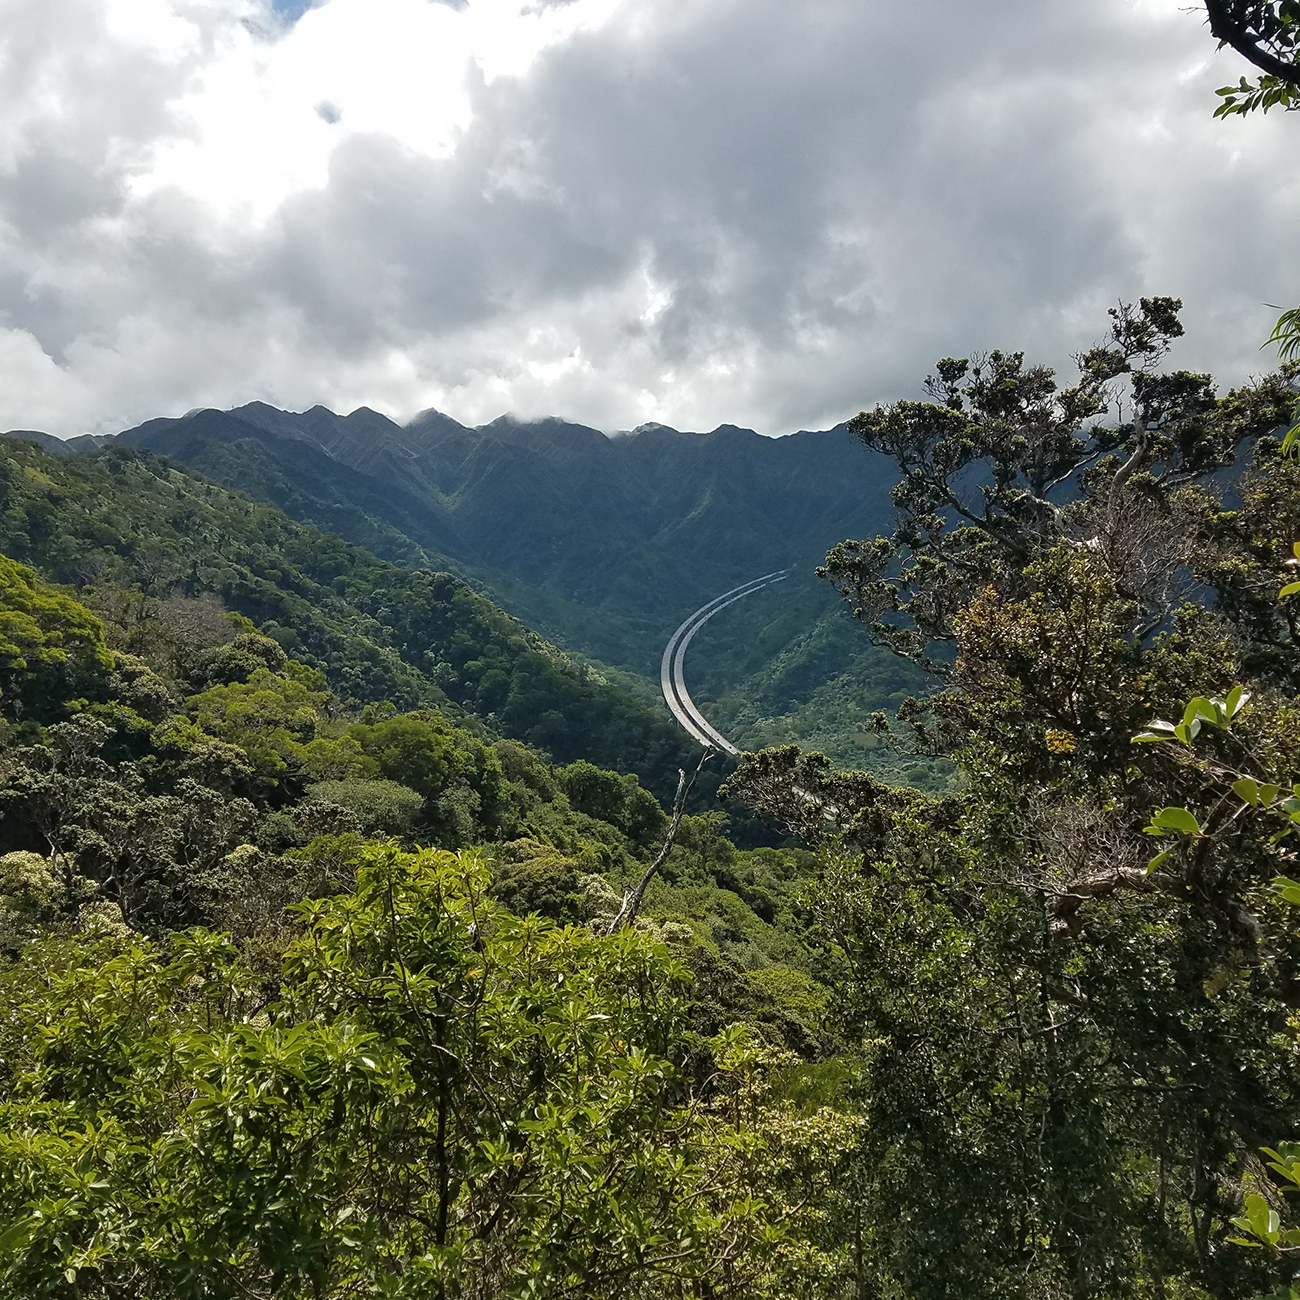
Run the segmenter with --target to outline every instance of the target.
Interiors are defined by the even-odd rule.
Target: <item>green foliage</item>
[[[1273,76],[1264,75],[1251,82],[1242,76],[1236,85],[1219,88],[1215,93],[1222,101],[1213,113],[1216,118],[1238,115],[1244,116],[1255,111],[1266,113],[1272,108],[1279,107],[1288,112],[1300,107],[1300,87]],[[1276,338],[1270,338],[1269,342],[1276,342]]]
[[[590,761],[614,753],[649,782],[674,773],[686,746],[677,733],[446,575],[402,572],[144,456],[118,451],[68,464],[8,443],[0,460],[0,543],[78,587],[78,600],[29,573],[24,588],[54,603],[46,643],[78,625],[98,635],[91,676],[47,672],[42,707],[0,732],[0,1215],[0,1292],[56,1296],[417,1295],[837,1295],[849,1285],[845,1194],[829,1183],[862,1127],[838,1093],[789,1085],[800,1058],[829,1051],[824,992],[812,974],[800,893],[816,861],[795,849],[740,853],[721,835],[721,814],[689,818],[637,932],[597,938],[662,841],[667,817],[641,778]],[[474,857],[375,845],[377,833],[449,849],[485,845],[490,877]],[[493,738],[489,723],[570,759],[560,770],[533,744]]]
[[[435,798],[442,792],[456,767],[456,731],[434,713],[422,716],[408,715],[394,717],[379,723],[358,723],[349,728],[348,735],[374,764],[377,772],[389,780],[401,782],[416,790],[425,798]]]
[[[229,686],[248,682],[259,672],[278,674],[283,672],[288,662],[288,657],[282,647],[269,637],[246,631],[236,636],[233,640],[204,656],[192,675],[196,685],[207,687]]]
[[[850,545],[834,575],[886,646],[935,670],[944,690],[918,702],[913,669],[877,672],[842,714],[883,746],[908,742],[940,791],[947,760],[959,777],[941,798],[889,781],[903,766],[849,772],[788,745],[745,758],[727,788],[811,847],[738,851],[717,814],[687,816],[634,929],[600,937],[658,846],[665,818],[641,782],[577,747],[596,734],[603,754],[646,739],[601,732],[622,716],[603,685],[445,575],[391,570],[355,551],[329,577],[285,522],[241,503],[257,527],[279,529],[261,578],[312,608],[302,623],[229,599],[262,626],[226,621],[201,568],[191,593],[150,594],[150,564],[133,557],[130,582],[88,587],[120,652],[105,692],[45,727],[14,728],[0,751],[5,819],[0,907],[14,961],[0,972],[0,1196],[2,1285],[21,1295],[759,1296],[782,1300],[984,1300],[1249,1296],[1292,1285],[1286,1187],[1300,1186],[1300,1152],[1258,1143],[1295,1130],[1300,937],[1293,924],[1300,726],[1291,555],[1276,536],[1300,537],[1300,470],[1278,437],[1290,413],[1289,371],[1220,398],[1207,377],[1157,368],[1179,325],[1172,299],[1115,311],[1110,343],[1085,355],[1074,388],[1011,353],[940,365],[931,401],[863,413],[858,432],[901,464],[898,533]],[[392,691],[363,697],[318,650],[324,614],[480,720]],[[799,654],[772,668],[747,726],[808,706],[812,665],[842,644],[843,626],[816,621]],[[198,490],[156,461],[102,458],[78,472],[127,475],[140,495]],[[1219,489],[1246,435],[1258,446],[1226,499]],[[165,932],[196,920],[223,926],[233,941]],[[866,711],[872,691],[897,696],[895,724]],[[100,904],[157,941],[107,932]]]
[[[961,794],[932,799],[786,746],[744,758],[724,792],[782,821],[822,851],[823,869],[808,890],[810,952],[848,1068],[846,1095],[871,1120],[841,1175],[853,1194],[857,1293],[923,1299],[1056,1295],[1124,1297],[1264,1294],[1291,1277],[1275,1254],[1227,1249],[1241,1215],[1242,1156],[1263,1134],[1289,1132],[1297,1099],[1293,1009],[1300,940],[1280,919],[1273,881],[1291,877],[1289,786],[1279,777],[1300,764],[1292,614],[1277,599],[1290,556],[1275,535],[1300,536],[1300,477],[1276,435],[1290,423],[1288,372],[1218,399],[1205,377],[1160,374],[1153,364],[1177,328],[1173,303],[1161,300],[1116,313],[1114,346],[1083,357],[1080,385],[1060,392],[1051,373],[997,353],[978,366],[941,362],[932,403],[885,407],[856,421],[867,442],[894,455],[903,472],[895,537],[845,544],[827,568],[881,642],[933,669],[946,686],[924,705],[906,700],[898,718],[924,752],[954,757]],[[1225,504],[1215,478],[1247,434],[1258,439],[1253,460]],[[1104,418],[1122,382],[1136,407],[1132,422]],[[1247,1192],[1280,1209],[1255,1170]],[[1152,835],[1167,849],[1150,862]]]
[[[31,715],[42,721],[55,720],[65,699],[102,690],[104,679],[113,666],[100,621],[69,596],[44,582],[30,569],[0,554],[0,706],[12,719]]]
[[[186,700],[186,712],[204,733],[242,749],[258,778],[272,785],[279,784],[291,768],[301,770],[307,745],[316,738],[321,709],[327,698],[325,691],[313,690],[299,677],[274,673],[260,664],[247,680],[214,686]]]
[[[618,827],[634,843],[644,848],[659,843],[667,829],[668,819],[652,794],[642,789],[636,776],[606,772],[583,759],[557,770],[556,776],[572,807],[589,816]]]
[[[0,743],[1,850],[27,854],[61,882],[57,899],[36,905],[19,891],[6,904],[5,943],[16,949],[49,926],[67,928],[91,897],[141,932],[159,934],[198,922],[227,929],[270,987],[291,928],[283,909],[308,894],[351,888],[365,837],[380,834],[447,847],[494,843],[494,894],[515,912],[590,923],[613,915],[616,887],[641,873],[662,840],[667,817],[638,779],[581,760],[557,771],[538,751],[514,740],[491,743],[432,709],[398,714],[391,704],[369,707],[352,719],[321,673],[297,660],[241,618],[186,606],[159,613],[138,648],[153,654],[157,627],[170,620],[153,663],[118,650],[99,703],[54,700],[59,710],[80,709],[71,720]],[[702,1022],[717,1030],[742,1013],[771,1028],[776,1040],[803,1046],[821,1041],[805,1010],[786,1016],[775,988],[760,991],[731,969],[804,962],[787,896],[813,867],[808,858],[786,878],[787,856],[768,854],[779,878],[760,883],[711,824],[689,819],[669,869],[721,903],[692,903],[699,930],[719,990]],[[666,898],[649,906],[650,924],[662,912],[682,916],[683,902]],[[746,940],[752,907],[769,923]],[[87,621],[94,615],[64,598]]]
[[[250,494],[406,567],[454,568],[531,626],[557,637],[566,649],[596,656],[595,671],[664,715],[656,678],[666,635],[689,612],[746,577],[789,566],[792,580],[727,613],[728,623],[762,626],[767,658],[799,658],[808,596],[819,597],[811,566],[833,540],[888,516],[888,478],[861,480],[860,453],[842,429],[773,439],[727,427],[702,436],[653,427],[616,439],[554,420],[519,428],[511,420],[469,430],[440,415],[401,428],[367,411],[341,419],[320,408],[298,415],[255,404],[236,410],[154,421],[123,438],[176,457],[204,476]],[[749,656],[742,645],[724,682],[738,687]],[[604,755],[586,754],[607,767],[628,768]],[[692,676],[706,666],[705,655],[693,653]],[[854,655],[872,651],[860,638]]]
[[[1078,357],[1079,383],[1060,389],[1050,368],[1026,365],[1022,353],[993,352],[979,361],[944,359],[926,385],[934,401],[897,403],[859,414],[849,425],[866,445],[893,458],[902,476],[894,495],[900,522],[892,537],[845,542],[831,552],[823,571],[881,643],[943,677],[950,669],[956,617],[987,591],[999,599],[1019,598],[1033,591],[1032,565],[1063,544],[1093,550],[1128,600],[1126,636],[1141,640],[1171,617],[1182,601],[1191,547],[1177,547],[1177,538],[1212,528],[1205,497],[1191,491],[1233,462],[1242,439],[1269,434],[1288,421],[1293,400],[1286,374],[1274,375],[1219,399],[1209,376],[1157,369],[1171,342],[1182,335],[1177,299],[1155,298],[1111,310],[1110,339]],[[1149,553],[1150,562],[1143,568],[1135,558]]]
[[[1265,73],[1252,82],[1242,77],[1237,85],[1222,88],[1215,92],[1222,101],[1213,115],[1217,118],[1267,111],[1276,106],[1292,112],[1300,104],[1300,11],[1293,0],[1206,0],[1211,31],[1222,47],[1230,46]]]
[[[180,656],[192,691],[249,682],[259,666],[276,675],[283,670],[283,654],[324,674],[330,688],[348,707],[391,701],[398,711],[435,707],[482,718],[496,730],[545,750],[561,763],[586,758],[613,769],[636,772],[661,798],[670,796],[690,747],[674,725],[575,663],[450,574],[402,569],[241,495],[220,489],[150,455],[120,446],[85,457],[58,460],[21,441],[0,441],[0,553],[28,563],[49,580],[73,583],[106,618],[119,646],[158,668]],[[264,640],[214,630],[206,598],[245,617],[282,648],[279,657]],[[196,634],[219,638],[202,653],[178,651],[177,642],[193,644]]]
[[[562,923],[572,923],[590,919],[578,863],[548,846],[528,838],[503,845],[494,855],[492,895],[517,916],[538,915]]]
[[[1270,335],[1263,346],[1275,345],[1278,350],[1279,361],[1290,362],[1300,359],[1300,308],[1283,311],[1278,318]],[[1294,441],[1294,427],[1288,434],[1288,440]]]
[[[392,836],[408,837],[420,821],[425,801],[420,793],[396,782],[386,780],[348,779],[317,783],[307,788],[306,795],[309,800],[338,806],[353,814],[361,831],[367,834],[382,833]]]
[[[889,782],[941,791],[952,771],[949,763],[907,751],[874,725],[879,710],[897,710],[908,698],[929,693],[931,685],[924,673],[875,644],[832,593],[810,573],[793,575],[775,587],[782,595],[776,610],[766,607],[766,596],[739,602],[710,621],[692,643],[688,676],[693,698],[725,735],[745,751],[792,743],[827,754],[839,767],[868,769]]]
[[[55,874],[49,862],[38,854],[17,850],[0,856],[0,949],[10,953],[42,933],[43,928],[55,920],[68,903],[68,889]]]
[[[689,1100],[682,972],[660,947],[631,931],[608,939],[497,911],[486,901],[487,876],[475,859],[442,853],[403,855],[390,845],[366,853],[354,893],[303,906],[304,934],[286,951],[281,999],[256,1017],[253,983],[221,939],[194,933],[159,951],[137,940],[99,940],[87,952],[51,941],[34,947],[5,975],[0,1155],[0,1274],[9,1293],[31,1296],[472,1296],[585,1296],[742,1295],[780,1234],[747,1181],[772,1155],[759,1135],[718,1109],[709,1117]],[[748,1055],[733,1038],[718,1061],[724,1073],[745,1071]]]

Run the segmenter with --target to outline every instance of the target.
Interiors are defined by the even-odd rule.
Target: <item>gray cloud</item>
[[[172,101],[210,56],[154,60],[116,40],[93,0],[0,1],[0,108],[30,104],[39,68],[66,89],[58,108],[34,117],[0,169],[0,324],[32,335],[0,349],[0,364],[20,376],[0,402],[0,423],[80,432],[209,403],[372,404],[401,415],[435,404],[466,420],[554,412],[614,429],[653,419],[695,428],[732,420],[772,432],[833,422],[877,399],[912,393],[937,356],[997,345],[1024,347],[1057,364],[1094,338],[1115,298],[1170,291],[1186,298],[1190,339],[1178,358],[1236,380],[1258,365],[1270,301],[1300,301],[1300,278],[1287,258],[1300,198],[1284,179],[1299,128],[1287,121],[1211,122],[1212,88],[1237,75],[1192,14],[1157,0],[1007,0],[1003,3],[731,0],[640,0],[544,53],[525,75],[471,86],[473,116],[450,157],[423,157],[383,133],[347,136],[333,153],[325,186],[293,194],[267,222],[215,210],[171,190],[133,197],[129,184],[150,144],[187,130]],[[217,39],[240,9],[213,0],[199,15]],[[23,12],[23,47],[3,20]]]

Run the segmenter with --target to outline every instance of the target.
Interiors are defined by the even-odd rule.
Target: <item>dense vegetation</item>
[[[890,695],[923,690],[921,676],[876,647],[842,611],[812,571],[832,543],[885,525],[893,466],[866,453],[843,428],[770,440],[734,427],[693,435],[654,425],[617,438],[552,419],[521,425],[507,419],[473,430],[432,411],[403,426],[365,408],[343,417],[318,407],[298,415],[254,402],[230,412],[207,410],[148,422],[115,440],[161,453],[202,475],[360,545],[400,566],[453,570],[481,585],[498,603],[572,653],[591,657],[598,672],[608,663],[667,720],[658,692],[659,657],[673,628],[696,608],[737,583],[780,568],[790,568],[789,580],[729,609],[698,638],[688,662],[692,689],[718,708],[736,743],[749,749],[789,739],[832,754],[842,763],[918,780],[924,766],[895,764],[863,729],[862,718],[890,704]],[[104,440],[44,441],[41,446],[62,454],[103,444]]]
[[[548,1294],[580,1277],[584,1295],[652,1294],[705,1277],[762,1287],[819,1247],[746,1192],[760,1173],[792,1197],[843,1145],[812,1164],[794,1140],[805,1131],[839,1132],[850,1120],[805,1113],[784,1096],[796,1054],[826,1048],[796,894],[813,860],[800,851],[737,852],[719,833],[720,814],[686,818],[636,930],[604,937],[627,885],[660,845],[668,818],[640,781],[581,760],[557,768],[538,751],[432,709],[352,704],[331,692],[325,676],[213,600],[173,593],[142,618],[143,593],[114,588],[100,615],[23,564],[0,556],[0,1059],[0,1197],[5,1208],[0,1250],[4,1295],[482,1294]]]
[[[1115,313],[1111,339],[1080,359],[1080,384],[1067,388],[1017,354],[940,362],[931,402],[880,407],[853,422],[858,435],[898,459],[898,532],[837,547],[826,568],[876,636],[937,674],[944,689],[903,714],[921,748],[952,747],[966,782],[961,796],[930,800],[780,749],[746,760],[732,788],[827,846],[817,914],[836,941],[841,1004],[864,1054],[855,1094],[871,1121],[857,1156],[858,1200],[876,1267],[902,1295],[1255,1296],[1291,1274],[1284,1258],[1234,1247],[1243,1192],[1277,1201],[1277,1185],[1256,1150],[1296,1131],[1295,981],[1300,941],[1272,882],[1291,870],[1290,811],[1276,783],[1294,778],[1298,744],[1292,596],[1281,598],[1300,515],[1300,469],[1271,434],[1289,425],[1294,397],[1286,374],[1219,398],[1206,376],[1162,371],[1157,364],[1179,329],[1176,303],[1158,299]],[[1242,445],[1251,448],[1228,507],[1219,486]],[[1129,421],[1107,420],[1117,388],[1132,402]]]
[[[898,464],[898,531],[834,549],[825,569],[871,635],[939,686],[859,724],[923,775],[951,762],[957,784],[928,795],[784,746],[744,758],[728,789],[809,847],[736,850],[717,811],[685,817],[635,927],[613,927],[621,896],[661,847],[668,815],[636,776],[510,738],[462,673],[425,674],[408,627],[516,628],[455,580],[394,568],[150,458],[115,450],[53,465],[29,447],[7,460],[12,551],[0,573],[0,802],[1,1059],[0,1274],[8,1294],[64,1296],[451,1296],[1090,1297],[1262,1297],[1291,1280],[1283,1189],[1300,1181],[1295,990],[1300,967],[1290,782],[1300,756],[1291,542],[1300,536],[1300,464],[1282,441],[1293,403],[1290,371],[1220,397],[1207,378],[1161,367],[1180,330],[1175,301],[1120,309],[1072,388],[1015,354],[940,363],[931,402],[866,411],[853,430]],[[179,571],[128,538],[149,519],[196,559]],[[579,703],[591,682],[554,658]]]
[[[1070,386],[1017,352],[939,361],[926,401],[879,406],[850,422],[855,437],[896,466],[894,533],[841,542],[822,569],[874,643],[899,659],[892,719],[849,696],[840,707],[929,793],[783,745],[743,758],[727,789],[806,846],[738,851],[718,811],[672,819],[636,774],[662,782],[671,752],[622,764],[617,742],[649,744],[643,713],[446,575],[393,566],[163,463],[119,449],[60,464],[15,443],[4,459],[0,621],[0,1295],[81,1300],[612,1297],[814,1300],[1296,1300],[1300,1172],[1300,782],[1300,448],[1295,365],[1222,395],[1209,377],[1163,366],[1182,329],[1174,299],[1120,306]],[[1297,19],[1290,4],[1206,5],[1235,43],[1289,61]],[[770,726],[799,668],[776,658],[759,699],[715,702]],[[1287,104],[1288,65],[1230,111]],[[620,925],[622,890],[650,879],[636,925]],[[816,619],[805,629],[813,659],[836,633]],[[632,740],[575,723],[642,726]]]
[[[662,796],[672,793],[677,766],[689,759],[689,748],[676,728],[558,651],[449,574],[397,567],[330,535],[131,448],[116,447],[75,459],[50,457],[28,443],[0,440],[0,552],[33,566],[50,580],[74,585],[97,610],[126,627],[122,648],[134,652],[147,636],[183,636],[226,609],[243,614],[297,659],[323,672],[332,690],[349,706],[387,701],[399,709],[443,705],[567,761],[580,757],[637,774]]]
[[[865,630],[816,574],[795,572],[787,580],[731,607],[709,621],[691,645],[688,680],[694,700],[733,743],[751,752],[783,743],[826,754],[840,767],[867,770],[889,783],[938,791],[946,788],[953,771],[946,759],[892,749],[876,724],[880,711],[894,712],[908,699],[931,690],[925,672],[874,644]],[[779,600],[768,597],[773,588],[781,593]]]

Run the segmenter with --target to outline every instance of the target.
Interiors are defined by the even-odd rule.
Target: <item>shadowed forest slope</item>
[[[556,419],[522,423],[506,417],[474,429],[432,410],[402,426],[365,407],[344,417],[318,406],[299,415],[254,402],[233,411],[199,410],[179,419],[156,419],[111,439],[79,439],[67,444],[25,433],[52,452],[85,451],[112,441],[154,450],[403,566],[450,568],[486,590],[500,605],[565,649],[636,676],[626,683],[664,717],[653,688],[663,644],[680,619],[720,592],[757,574],[788,567],[789,581],[727,611],[702,632],[691,650],[690,681],[743,748],[787,739],[823,749],[842,763],[894,770],[861,729],[861,719],[896,696],[923,690],[924,679],[878,651],[813,573],[831,545],[844,538],[889,531],[893,469],[841,427],[771,439],[730,425],[699,435],[652,424],[616,437]]]

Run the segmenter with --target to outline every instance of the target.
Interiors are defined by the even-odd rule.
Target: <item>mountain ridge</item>
[[[448,566],[497,590],[519,616],[557,627],[574,646],[624,668],[649,673],[657,648],[644,639],[627,652],[627,627],[604,639],[571,604],[602,607],[601,594],[635,582],[640,605],[657,618],[655,637],[680,612],[756,572],[815,563],[836,540],[877,527],[890,507],[887,494],[892,478],[843,426],[770,438],[729,423],[703,434],[653,424],[615,437],[558,417],[526,422],[507,415],[473,429],[438,411],[425,411],[404,426],[364,406],[341,416],[319,405],[297,414],[256,402],[224,412],[212,408],[151,420],[115,435],[68,446],[73,453],[117,442],[169,455],[227,485],[235,485],[361,544],[376,545],[376,525],[393,527],[437,564]],[[393,537],[378,552],[407,564],[419,559]],[[258,460],[256,475],[232,462],[233,447]],[[262,486],[261,477],[279,475],[279,485]],[[46,439],[18,432],[52,452]]]
[[[111,438],[81,440],[64,455],[117,443],[163,454],[223,486],[238,489],[400,565],[454,571],[563,649],[652,682],[666,638],[681,619],[717,594],[766,571],[792,570],[780,593],[727,610],[693,643],[691,675],[706,701],[755,695],[739,744],[777,735],[812,741],[848,764],[867,762],[859,723],[775,725],[780,716],[805,708],[832,663],[859,681],[889,682],[882,696],[855,686],[855,719],[899,694],[899,678],[836,597],[813,573],[829,548],[841,539],[891,531],[893,465],[858,442],[844,425],[772,438],[729,423],[699,434],[652,422],[615,435],[556,417],[527,422],[507,414],[474,429],[431,409],[402,424],[365,406],[341,415],[319,405],[293,413],[256,401],[227,412],[209,408],[146,422]],[[760,682],[767,660],[816,662],[817,673],[795,671],[800,698]]]

